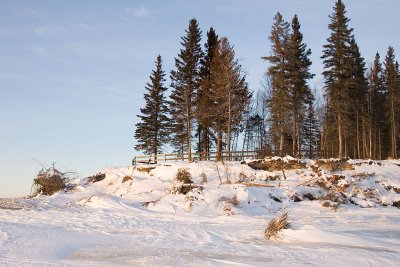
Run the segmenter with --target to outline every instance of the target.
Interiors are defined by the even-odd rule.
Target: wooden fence
[[[289,153],[285,153],[277,151],[261,151],[255,150],[253,151],[223,151],[219,153],[215,152],[197,152],[191,153],[191,157],[189,157],[189,153],[163,154],[134,156],[132,162],[133,166],[134,165],[141,163],[149,164],[154,163],[164,162],[171,161],[186,161],[221,160],[228,160],[241,161],[247,159],[252,159],[263,158],[267,156],[272,156],[285,155]],[[294,157],[298,157],[319,158],[324,155],[323,151],[314,151],[310,154],[308,150],[303,150],[301,151],[291,151],[290,150],[290,155],[294,155]]]

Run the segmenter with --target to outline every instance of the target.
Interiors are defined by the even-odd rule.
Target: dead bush
[[[131,176],[124,176],[122,181],[123,183],[133,180]]]
[[[369,199],[374,198],[378,198],[379,195],[378,190],[370,188],[367,188],[363,190],[363,195],[366,196],[364,197]]]
[[[319,179],[315,180],[314,184],[324,189],[329,189],[330,186],[329,181],[326,180],[322,178],[317,178]]]
[[[343,159],[329,160],[317,160],[316,163],[321,169],[329,171],[337,171],[350,170],[354,170],[354,166],[353,168],[352,164],[348,163],[348,159],[344,158]]]
[[[300,169],[304,169],[308,166],[304,163],[298,160],[291,160],[287,161],[287,162],[280,158],[276,159],[275,159],[265,158],[267,159],[255,161],[248,163],[248,166],[256,170],[277,171],[285,170]]]
[[[238,206],[240,202],[238,200],[236,195],[232,196],[234,197],[221,197],[219,200],[236,207],[237,206]]]
[[[202,186],[190,184],[181,184],[183,185],[174,186],[171,191],[172,194],[183,194],[185,195],[194,189],[199,189],[197,190],[201,191],[205,188]]]
[[[137,167],[137,170],[140,172],[151,173],[149,172],[157,167],[151,167],[143,166],[139,166],[141,167]]]
[[[207,183],[208,179],[207,175],[203,172],[199,175],[201,179],[201,184],[203,184]]]
[[[176,180],[185,184],[191,184],[194,182],[190,179],[192,178],[190,172],[185,168],[179,168],[177,174],[176,172],[175,178]]]
[[[357,179],[359,180],[363,180],[367,178],[369,178],[375,176],[375,172],[371,173],[363,172],[361,173],[357,173],[352,175],[352,177]]]
[[[55,167],[55,163],[53,163],[51,167],[48,168],[43,165],[41,170],[38,173],[34,179],[31,192],[33,191],[33,195],[43,194],[44,195],[52,195],[57,192],[64,189],[65,190],[72,188],[70,181],[78,177],[75,172],[62,172]]]
[[[330,201],[325,201],[322,203],[322,207],[328,208],[332,208],[331,209],[336,211],[341,204],[340,202],[335,202],[331,203]]]
[[[400,201],[393,201],[392,205],[395,207],[400,208]]]
[[[322,207],[323,207],[327,208],[331,206],[329,201],[325,201],[322,203]]]
[[[89,182],[92,183],[98,182],[103,180],[104,178],[105,180],[106,174],[102,173],[98,173],[94,175],[89,177]]]
[[[264,181],[271,181],[280,180],[280,175],[276,174],[277,175],[270,175],[266,176]]]
[[[320,171],[320,170],[319,166],[314,165],[310,165],[310,167],[314,173],[319,173]]]
[[[239,181],[238,179],[237,183],[242,183],[248,180],[248,177],[246,173],[242,171],[239,173]]]
[[[279,233],[280,231],[284,229],[288,229],[290,226],[289,222],[288,221],[288,214],[285,212],[279,216],[270,220],[264,233],[265,238],[269,240],[269,239],[274,238],[280,238]]]
[[[330,182],[334,184],[336,184],[341,180],[347,178],[343,175],[339,175],[333,174],[335,175],[332,175],[329,179]]]

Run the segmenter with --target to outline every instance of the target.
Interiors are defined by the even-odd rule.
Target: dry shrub
[[[236,195],[232,196],[234,197],[221,197],[219,200],[236,207],[237,206],[238,206],[240,202],[238,201],[240,200],[238,200]]]
[[[89,177],[89,182],[93,183],[101,181],[104,179],[105,179],[106,175],[107,174],[102,173],[98,173],[94,175]]]
[[[141,203],[142,208],[143,207],[146,207],[147,208],[150,204],[154,206],[162,199],[156,199],[158,200],[149,201]]]
[[[322,203],[322,207],[323,207],[327,208],[331,206],[329,201],[325,201]]]
[[[279,216],[270,220],[264,233],[265,238],[269,240],[269,239],[274,238],[280,238],[279,233],[280,231],[284,229],[288,229],[290,226],[289,222],[288,221],[288,214],[285,212]]]
[[[354,166],[353,168],[352,164],[348,163],[346,158],[342,158],[344,159],[328,160],[317,160],[316,163],[321,169],[329,171],[337,171],[350,170],[354,170]]]
[[[203,184],[207,183],[208,179],[207,175],[203,172],[200,174],[201,182]]]
[[[399,208],[400,208],[400,201],[393,201],[392,206]]]
[[[123,183],[133,180],[131,176],[124,176],[122,181]]]
[[[271,181],[280,180],[280,175],[276,174],[277,175],[269,175],[265,177],[265,181]]]
[[[202,186],[190,184],[184,184],[182,185],[174,186],[171,191],[172,194],[183,194],[185,195],[194,189],[199,189],[197,190],[201,191],[205,188]]]
[[[322,207],[329,208],[330,208],[336,211],[341,204],[340,202],[333,202],[332,205],[330,201],[325,201],[322,203]]]
[[[368,188],[363,190],[363,196],[364,194],[365,198],[370,198],[368,199],[374,198],[378,198],[379,194],[378,195],[378,190],[370,188]]]
[[[194,182],[190,179],[192,178],[190,172],[185,168],[179,168],[177,174],[176,172],[175,178],[176,180],[185,184],[191,184]]]
[[[149,172],[157,167],[151,167],[143,166],[139,166],[141,167],[137,167],[137,170],[140,172],[151,173]]]
[[[298,160],[290,160],[287,162],[280,158],[272,160],[273,159],[268,158],[267,159],[255,161],[248,163],[248,166],[256,170],[277,171],[285,170],[300,169],[304,169],[308,166],[304,163]]]
[[[33,195],[43,194],[44,195],[52,195],[57,192],[64,189],[70,189],[72,186],[69,184],[71,180],[77,178],[77,174],[74,172],[62,172],[55,167],[55,163],[53,163],[51,167],[47,168],[43,165],[41,170],[38,173],[34,179],[32,187],[33,191]]]
[[[330,186],[329,181],[326,180],[322,178],[317,178],[319,179],[315,180],[314,184],[324,189],[329,189]]]
[[[353,178],[357,178],[359,180],[363,180],[367,178],[375,176],[375,172],[371,173],[363,172],[361,173],[357,173],[352,175]]]
[[[336,184],[341,180],[347,178],[343,175],[339,175],[333,174],[335,175],[332,175],[329,179],[330,182],[334,184]]]
[[[321,169],[320,170],[319,166],[314,165],[310,165],[310,167],[314,173],[319,173]]]
[[[239,173],[239,181],[238,179],[237,183],[242,183],[248,180],[248,177],[246,173],[242,171]]]

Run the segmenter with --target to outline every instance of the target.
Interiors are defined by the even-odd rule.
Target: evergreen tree
[[[165,79],[165,74],[162,68],[162,60],[160,55],[158,55],[155,63],[156,65],[156,69],[152,71],[150,78],[150,83],[147,83],[145,88],[148,92],[144,94],[145,103],[145,107],[140,109],[141,115],[136,116],[141,120],[136,125],[135,135],[134,136],[137,141],[134,149],[144,151],[144,153],[156,155],[161,152],[162,145],[169,140],[168,139],[169,118],[167,117],[168,109],[166,99],[164,94],[167,89],[164,85]]]
[[[304,141],[302,144],[302,148],[306,149],[308,152],[308,158],[313,158],[317,154],[319,138],[320,138],[320,130],[318,118],[317,118],[314,106],[313,106],[312,102],[309,102],[306,109],[306,114],[304,119],[304,123],[302,125],[302,133]]]
[[[380,57],[379,53],[376,53],[373,65],[370,70],[370,73],[368,79],[368,111],[370,119],[369,134],[369,145],[371,158],[379,159],[386,158],[388,154],[388,126],[386,115],[387,105],[387,92],[383,84],[382,70],[382,66],[380,62]]]
[[[385,88],[386,87],[388,94],[388,105],[389,109],[388,112],[388,116],[390,128],[390,137],[391,143],[390,156],[393,158],[397,158],[397,138],[398,132],[399,100],[400,97],[399,92],[398,69],[396,69],[396,65],[395,60],[394,51],[393,47],[389,46],[385,60],[384,64],[383,79]]]
[[[349,99],[348,120],[352,124],[347,127],[349,134],[347,137],[348,143],[352,145],[352,149],[348,154],[356,158],[365,158],[368,153],[367,144],[367,136],[366,131],[367,121],[369,118],[367,115],[367,107],[368,87],[367,80],[365,76],[365,63],[360,53],[359,48],[354,38],[351,37],[349,49],[349,58],[351,61],[349,65],[349,72],[351,73],[349,87]],[[355,122],[355,128],[353,122]]]
[[[200,43],[201,39],[201,30],[200,30],[196,19],[191,19],[185,36],[181,38],[181,42],[182,48],[177,58],[175,58],[175,64],[176,70],[171,71],[171,86],[173,89],[170,98],[169,106],[171,115],[172,123],[171,131],[172,135],[172,144],[176,150],[182,153],[187,150],[189,162],[192,160],[191,153],[191,138],[194,114],[195,95],[199,87],[199,75],[200,67],[199,63],[202,56],[202,51]]]
[[[210,152],[212,142],[215,138],[211,129],[211,118],[213,115],[209,106],[213,105],[212,100],[212,93],[211,85],[212,87],[211,74],[211,63],[214,57],[214,53],[219,44],[218,36],[212,26],[207,33],[207,41],[204,46],[204,57],[200,61],[201,66],[200,69],[200,84],[198,92],[196,96],[196,117],[198,124],[197,135],[198,139],[197,152]]]
[[[309,58],[311,54],[311,50],[307,48],[306,44],[303,41],[303,36],[300,30],[300,24],[297,15],[295,15],[292,21],[291,26],[292,30],[290,34],[287,50],[288,58],[287,62],[288,68],[288,81],[290,98],[288,99],[290,106],[290,113],[292,128],[292,147],[293,153],[296,149],[300,156],[301,145],[302,141],[301,136],[301,126],[304,118],[303,114],[311,109],[306,109],[307,104],[312,106],[313,97],[306,80],[311,79],[314,75],[310,73],[311,62]]]
[[[235,53],[233,48],[226,37],[223,37],[219,42],[219,46],[214,49],[214,56],[211,65],[212,99],[214,104],[210,108],[214,114],[212,119],[213,125],[217,133],[217,152],[219,156],[222,151],[223,145],[223,135],[225,132],[226,138],[225,143],[229,155],[231,148],[231,141],[233,129],[236,129],[242,120],[242,116],[249,104],[251,97],[245,77],[242,73],[241,66],[235,58]]]
[[[349,105],[348,103],[349,85],[351,82],[351,66],[348,65],[352,62],[349,58],[351,56],[350,49],[350,42],[353,37],[352,34],[353,29],[348,27],[348,22],[351,20],[346,17],[345,7],[341,0],[338,0],[335,5],[333,14],[329,16],[331,21],[328,27],[331,31],[331,33],[327,41],[328,42],[324,47],[322,59],[323,59],[324,69],[323,73],[327,98],[328,98],[327,104],[330,106],[326,109],[330,112],[334,112],[331,116],[335,118],[335,125],[330,125],[338,129],[337,130],[338,143],[337,147],[338,157],[347,156],[347,146],[344,138],[347,130],[348,122],[347,118]]]
[[[288,79],[287,75],[288,71],[288,50],[287,48],[289,40],[289,25],[283,18],[279,11],[274,18],[274,23],[269,38],[272,44],[272,51],[270,55],[262,58],[270,63],[270,65],[267,72],[271,80],[271,95],[267,102],[271,116],[271,132],[275,135],[273,139],[278,141],[279,153],[282,154],[284,149],[284,137],[287,132],[289,127],[288,123],[289,113],[289,101],[288,103],[289,96]]]

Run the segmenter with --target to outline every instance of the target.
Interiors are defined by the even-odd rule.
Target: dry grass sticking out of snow
[[[285,212],[277,217],[270,220],[264,233],[265,238],[269,240],[269,239],[274,238],[280,238],[279,233],[281,231],[284,229],[289,229],[290,225],[289,221],[288,220],[288,214]]]

